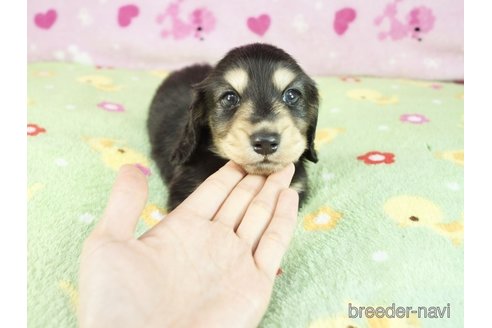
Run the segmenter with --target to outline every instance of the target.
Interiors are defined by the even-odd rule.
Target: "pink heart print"
[[[257,17],[249,17],[247,20],[247,25],[250,30],[254,33],[260,36],[262,36],[265,34],[269,27],[271,22],[270,16],[266,14],[263,14]]]
[[[50,9],[44,13],[40,13],[36,14],[34,20],[37,27],[44,29],[50,29],[53,25],[55,22],[57,18],[57,13],[54,9]]]
[[[350,8],[345,8],[338,10],[335,15],[334,25],[333,25],[335,32],[339,35],[343,35],[347,30],[349,26],[349,24],[353,22],[356,18],[356,12],[354,9]]]
[[[130,25],[133,19],[139,15],[139,9],[140,8],[135,5],[131,4],[130,5],[126,5],[119,8],[118,15],[118,22],[119,26],[124,27],[126,27]]]

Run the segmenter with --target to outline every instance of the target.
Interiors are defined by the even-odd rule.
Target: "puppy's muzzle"
[[[262,155],[268,155],[272,154],[277,151],[280,141],[280,135],[277,133],[259,132],[251,135],[250,140],[251,140],[251,144],[255,152]]]

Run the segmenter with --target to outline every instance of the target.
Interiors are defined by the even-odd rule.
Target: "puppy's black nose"
[[[277,133],[268,133],[261,132],[253,134],[250,138],[251,143],[255,152],[262,155],[268,155],[274,153],[278,148],[280,140],[280,135]]]

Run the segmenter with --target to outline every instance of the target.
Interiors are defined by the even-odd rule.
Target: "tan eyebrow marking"
[[[243,69],[237,68],[233,68],[235,69],[230,70],[225,73],[224,78],[237,92],[241,94],[246,88],[248,83],[248,76],[247,72]]]
[[[273,77],[273,83],[276,88],[280,91],[282,91],[294,80],[295,76],[293,72],[286,68],[279,68],[274,72]]]

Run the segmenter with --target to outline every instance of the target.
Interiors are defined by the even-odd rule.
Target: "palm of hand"
[[[81,327],[149,327],[182,326],[245,327],[257,325],[267,307],[275,273],[289,238],[287,227],[282,235],[278,230],[266,235],[268,222],[258,229],[262,233],[257,237],[246,223],[247,214],[269,213],[264,196],[261,202],[250,201],[263,195],[254,193],[266,187],[268,183],[251,177],[248,182],[252,196],[245,199],[245,209],[229,221],[227,202],[208,220],[206,215],[196,215],[185,205],[170,213],[162,222],[138,239],[122,237],[123,226],[119,231],[107,232],[110,219],[103,220],[87,240],[82,254],[80,276],[81,303],[79,317]],[[286,216],[273,205],[269,221],[274,228],[279,228],[271,217],[274,213],[280,212],[283,221]],[[276,196],[277,200],[283,185],[279,184]],[[245,192],[249,188],[240,188],[236,194]],[[226,192],[223,185],[215,191]],[[236,218],[244,215],[243,224]],[[254,180],[260,187],[254,188]],[[237,198],[232,205],[238,206]],[[265,236],[264,242],[260,240],[261,235]],[[112,211],[109,204],[106,212]],[[279,240],[285,234],[285,240]],[[195,200],[203,196],[197,195]]]
[[[219,224],[209,222],[184,222],[189,220],[181,220],[171,228],[166,226],[157,234],[148,236],[141,240],[133,240],[121,242],[107,242],[90,254],[85,265],[101,271],[115,272],[115,275],[108,275],[94,285],[96,293],[105,293],[109,290],[113,291],[110,307],[123,307],[114,312],[128,315],[112,318],[111,322],[124,321],[114,326],[121,327],[132,327],[173,326],[188,320],[205,321],[209,318],[199,318],[204,315],[222,317],[227,313],[233,320],[242,316],[241,311],[251,311],[261,313],[266,308],[272,282],[256,267],[249,246],[232,232]],[[145,318],[145,322],[129,322],[127,318]],[[207,311],[220,308],[220,313],[212,314]],[[179,318],[170,318],[169,313],[179,314]],[[183,313],[182,309],[190,309],[195,313]],[[138,308],[133,308],[134,301],[139,304]],[[101,310],[108,311],[107,306],[102,306]],[[196,313],[201,310],[204,314]],[[188,223],[194,228],[189,228]],[[171,262],[173,267],[168,267]],[[224,313],[224,307],[228,308]]]

